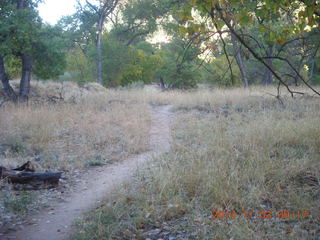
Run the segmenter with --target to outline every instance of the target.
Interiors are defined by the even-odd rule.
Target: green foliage
[[[125,42],[129,45],[134,45],[145,40],[147,36],[149,36],[158,30],[158,23],[159,19],[164,19],[172,9],[172,7],[175,3],[169,0],[164,0],[160,1],[156,0],[134,0],[129,2],[125,7],[122,13],[123,15],[123,24],[117,26],[115,30],[117,37],[120,41]]]
[[[153,50],[153,46],[150,44],[145,42],[141,42],[137,47],[133,46],[128,46],[123,43],[116,40],[110,35],[104,38],[102,47],[104,59],[104,79],[107,79],[106,84],[108,86],[113,87],[121,85],[122,86],[135,82],[139,82],[148,83],[152,82],[155,71],[159,68],[161,60],[158,56],[152,55]]]
[[[5,57],[6,66],[9,66],[9,75],[16,78],[18,74],[17,68],[21,66],[19,58],[24,54],[31,56],[33,64],[33,70],[34,74],[43,79],[53,78],[57,77],[64,72],[65,63],[64,56],[65,58],[64,51],[65,43],[62,34],[61,28],[43,25],[36,9],[35,10],[36,2],[31,2],[29,7],[21,9],[16,9],[16,2],[6,0],[1,2],[0,7],[0,56]]]
[[[300,34],[307,27],[313,27],[317,25],[319,26],[320,20],[319,12],[320,10],[320,6],[314,1],[295,1],[283,0],[275,1],[271,0],[257,1],[240,1],[234,0],[230,1],[218,0],[208,0],[204,1],[200,0],[189,0],[187,4],[178,9],[179,17],[183,23],[194,22],[191,11],[196,8],[203,16],[210,15],[215,23],[221,28],[224,24],[226,19],[228,21],[231,19],[243,27],[245,27],[253,23],[256,19],[265,20],[260,29],[260,32],[263,33],[267,31],[271,33],[271,41],[285,42],[287,38],[295,34]],[[289,26],[285,26],[276,30],[270,22],[277,22],[283,19],[283,14],[290,14],[294,19]]]
[[[74,47],[81,48],[85,53],[91,45],[95,40],[96,36],[96,28],[95,24],[97,21],[97,15],[89,8],[85,7],[84,9],[78,7],[77,11],[74,15],[62,17],[57,25],[64,29],[66,38],[69,40],[69,49],[73,49]]]
[[[12,55],[8,55],[5,59],[5,68],[6,68],[9,79],[11,79],[18,78],[20,75],[21,67],[22,67],[21,63],[21,59]]]
[[[203,83],[207,83],[211,85],[215,85],[221,87],[230,87],[241,86],[242,82],[241,81],[241,77],[239,69],[236,64],[235,62],[236,61],[231,59],[232,63],[233,61],[232,68],[235,82],[232,85],[232,80],[231,78],[227,60],[224,56],[218,56],[208,63],[205,63],[203,69],[201,77],[202,77],[202,81]]]
[[[29,8],[25,9],[15,9],[15,4],[10,1],[5,1],[0,8],[0,20],[1,24],[0,27],[0,43],[1,41],[0,50],[0,55],[4,56],[12,54],[25,53],[29,54],[32,50],[32,44],[36,42],[35,36],[37,36],[38,30],[40,27],[40,20],[37,13],[34,9]]]
[[[195,62],[198,60],[199,49],[196,46],[188,45],[188,39],[184,39],[178,36],[174,36],[176,37],[170,42],[164,45],[158,53],[162,60],[161,62],[162,66],[156,73],[156,78],[164,87],[169,88],[181,88],[186,89],[196,87],[197,83],[200,79],[200,74],[199,69]]]
[[[285,0],[275,1],[271,0],[257,1],[239,1],[209,0],[205,1],[197,0],[189,0],[188,3],[180,6],[175,9],[176,17],[180,25],[178,31],[182,36],[188,34],[191,40],[196,34],[204,35],[211,32],[228,29],[232,32],[238,33],[237,37],[242,40],[241,44],[246,46],[240,49],[242,58],[246,57],[244,63],[250,83],[271,83],[269,76],[275,74],[282,84],[299,84],[298,82],[302,80],[306,83],[311,75],[314,80],[316,79],[316,65],[308,63],[314,61],[314,50],[320,48],[316,45],[308,40],[312,38],[308,32],[311,31],[319,40],[319,32],[317,28],[320,22],[320,18],[319,14],[320,8],[316,1],[291,1]],[[231,55],[229,39],[224,34],[224,40],[227,54]],[[213,78],[220,82],[219,77],[214,75],[219,75],[219,69],[213,72]],[[285,61],[267,58],[276,56],[285,59]],[[273,69],[273,73],[264,66],[262,62],[268,65]],[[255,52],[255,60],[249,59],[252,52]],[[205,78],[211,79],[209,74],[203,74]],[[310,65],[309,69],[305,69],[306,65]],[[246,52],[248,47],[251,52]],[[225,45],[220,43],[221,47]],[[233,74],[238,78],[237,74]]]
[[[90,61],[90,60],[83,52],[79,47],[75,47],[74,49],[68,51],[66,58],[67,64],[66,72],[70,74],[67,77],[68,81],[69,80],[75,81],[82,85],[88,82],[94,82],[95,80],[95,68],[94,61]]]
[[[37,41],[34,45],[32,57],[34,58],[34,74],[42,79],[57,78],[59,75],[63,74],[66,66],[65,52],[63,50],[66,45],[63,35],[62,30],[58,27],[53,27],[49,25],[44,25],[39,31]]]

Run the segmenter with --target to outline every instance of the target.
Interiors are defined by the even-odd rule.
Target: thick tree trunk
[[[31,73],[32,69],[32,63],[30,54],[24,53],[22,55],[21,53],[22,67],[22,73],[20,82],[19,101],[24,101],[28,99],[29,92],[30,86]],[[24,9],[28,8],[30,3],[26,0],[18,0],[17,3],[17,9]]]
[[[245,67],[243,61],[242,55],[241,54],[239,45],[238,45],[236,37],[235,38],[234,34],[231,34],[231,40],[233,47],[234,55],[236,59],[237,64],[241,73],[241,76],[244,88],[248,88],[249,84],[248,85],[248,80]]]
[[[102,39],[103,23],[104,19],[102,16],[99,18],[98,27],[98,31],[96,44],[97,60],[96,58],[97,64],[97,82],[102,85],[103,85],[103,81],[102,64],[103,66],[102,59],[102,54],[101,43]]]
[[[273,80],[272,81],[273,73],[267,68],[265,68],[265,72],[263,78],[263,84],[267,86],[267,85],[271,85]],[[267,57],[271,57],[273,54],[273,46],[272,44],[268,44],[267,55]],[[267,58],[266,60],[266,64],[268,64],[272,69],[273,62],[271,58]]]
[[[22,62],[22,74],[20,84],[19,100],[20,100],[24,101],[28,99],[29,92],[30,88],[30,83],[32,67],[32,63],[30,55],[24,54],[21,56]]]
[[[17,97],[15,92],[11,86],[9,82],[9,80],[5,70],[4,61],[3,57],[1,55],[0,58],[0,77],[4,90],[5,93],[9,99],[15,101]]]

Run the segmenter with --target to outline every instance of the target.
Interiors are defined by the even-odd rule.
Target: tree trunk
[[[22,74],[20,84],[19,100],[20,100],[24,101],[28,99],[29,92],[30,88],[30,83],[32,67],[32,63],[31,58],[30,56],[26,54],[22,54],[21,58],[22,60]]]
[[[244,88],[248,88],[249,85],[248,82],[246,71],[243,61],[242,56],[241,54],[239,45],[238,45],[236,37],[235,38],[234,34],[231,34],[231,39],[233,47],[234,55],[236,59],[237,64],[241,73],[241,76]]]
[[[100,16],[99,18],[98,27],[98,31],[96,44],[97,60],[96,58],[97,64],[97,82],[102,85],[103,85],[102,68],[103,63],[102,62],[102,54],[101,43],[102,39],[103,23],[104,19],[103,16]]]
[[[273,80],[272,81],[273,73],[267,68],[265,68],[265,72],[263,78],[263,84],[267,86],[267,85],[271,85]],[[269,43],[268,46],[267,53],[267,57],[271,57],[273,54],[273,45]],[[271,58],[267,58],[266,61],[266,62],[272,69],[273,62]]]
[[[23,53],[21,54],[22,66],[22,73],[20,83],[19,99],[20,101],[24,101],[28,99],[29,92],[30,86],[31,73],[32,69],[32,65],[31,56],[27,53]],[[29,2],[26,0],[18,0],[17,3],[17,9],[25,9],[29,7]]]
[[[160,86],[163,91],[165,88],[166,88],[163,77],[161,75],[159,79],[160,80],[159,83],[160,81]]]
[[[9,99],[15,101],[17,97],[15,92],[11,86],[9,82],[9,79],[6,73],[4,64],[4,60],[2,56],[0,56],[0,77],[4,90],[5,93]]]
[[[21,9],[26,8],[26,3],[27,5],[26,0],[18,0],[17,3],[17,9]]]
[[[310,82],[314,84],[314,72],[316,60],[314,57],[311,62],[310,77],[309,75]]]
[[[311,58],[311,62],[310,77],[309,75],[310,82],[314,84],[314,73],[316,66],[316,59],[317,53],[320,47],[320,42],[319,42],[313,55]]]

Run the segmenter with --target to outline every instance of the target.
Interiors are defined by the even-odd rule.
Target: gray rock
[[[158,234],[162,231],[159,229],[154,229],[147,232],[148,237],[149,236],[152,236],[153,234],[153,236]]]

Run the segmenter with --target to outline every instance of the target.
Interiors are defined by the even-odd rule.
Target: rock
[[[147,232],[148,237],[149,236],[153,236],[158,234],[162,231],[159,229],[154,229]]]
[[[176,238],[171,236],[170,235],[168,240],[176,240]]]

